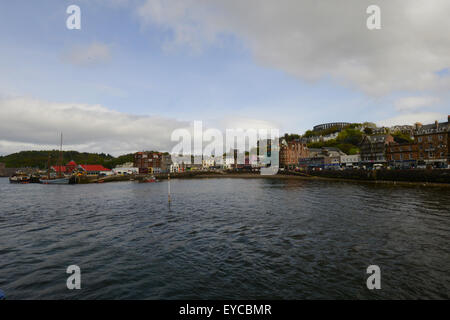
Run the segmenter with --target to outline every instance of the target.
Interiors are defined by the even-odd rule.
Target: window
[[[419,137],[418,140],[418,142],[422,142],[422,137]]]
[[[439,140],[443,140],[443,135],[439,135]]]
[[[431,142],[432,140],[432,136],[428,136],[428,141]]]

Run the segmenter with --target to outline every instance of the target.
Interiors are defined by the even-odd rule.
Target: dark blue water
[[[450,298],[450,188],[407,187],[354,183],[292,180],[236,179],[171,180],[173,203],[169,211],[167,201],[167,182],[144,184],[130,182],[67,186],[31,185],[14,185],[0,178],[0,287],[10,299],[312,299],[381,299]],[[366,267],[376,263],[381,269],[381,290],[368,290],[366,286]],[[66,268],[73,263],[81,268],[81,290],[66,289]]]

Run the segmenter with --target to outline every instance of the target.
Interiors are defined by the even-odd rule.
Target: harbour
[[[449,189],[370,184],[310,179],[243,179],[235,178],[171,179],[171,206],[167,202],[167,181],[163,180],[158,183],[136,183],[129,181],[101,184],[80,184],[75,187],[9,184],[8,178],[0,178],[0,191],[3,197],[0,207],[1,276],[0,286],[9,299],[262,299],[447,299],[449,290],[447,245],[450,239]],[[83,290],[68,291],[65,286],[67,265],[78,264],[82,270]],[[382,272],[382,290],[370,291],[366,289],[366,267],[372,264],[380,265]]]

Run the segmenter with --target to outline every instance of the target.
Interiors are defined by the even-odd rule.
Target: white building
[[[322,136],[322,141],[328,141],[334,139],[336,139],[338,136],[340,132],[334,132],[336,133],[332,133],[328,135]]]
[[[138,174],[139,172],[139,168],[135,167],[132,166],[132,163],[130,167],[128,167],[116,166],[116,167],[112,169],[112,174],[120,175],[133,174]]]
[[[170,166],[170,171],[171,173],[180,172],[180,167],[181,167],[179,163],[175,162],[173,162]]]
[[[203,169],[208,169],[215,166],[216,162],[214,158],[215,157],[203,157],[202,164]]]
[[[355,154],[357,155],[341,155],[340,159],[340,163],[346,166],[348,166],[359,165],[357,164],[361,161],[361,157],[360,154]]]

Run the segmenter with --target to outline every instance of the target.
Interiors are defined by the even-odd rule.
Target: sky
[[[116,155],[143,150],[169,151],[175,142],[171,141],[171,134],[175,129],[192,127],[193,121],[203,121],[203,127],[224,130],[228,128],[278,128],[280,132],[301,133],[320,123],[333,122],[372,122],[387,126],[399,124],[428,123],[448,120],[450,96],[450,1],[446,0],[322,0],[109,0],[53,0],[31,1],[1,1],[0,8],[0,155],[24,150],[57,148],[60,132],[64,132],[64,149],[109,153]],[[369,30],[366,25],[368,6],[374,4],[381,8],[381,30]],[[66,8],[75,4],[81,9],[81,30],[68,30]]]

